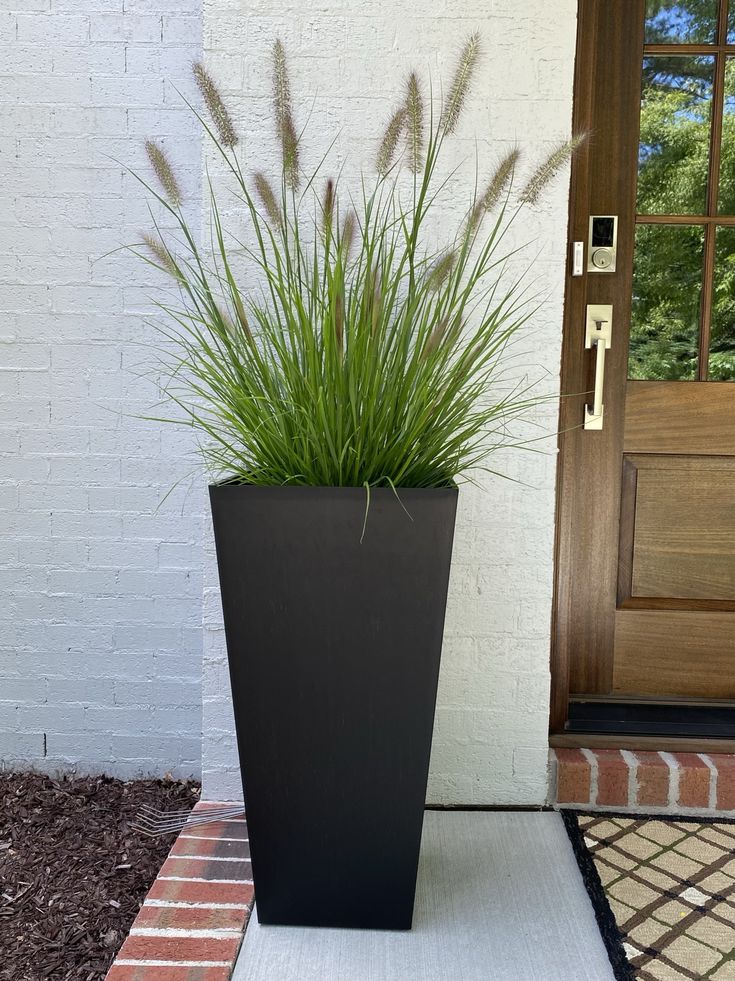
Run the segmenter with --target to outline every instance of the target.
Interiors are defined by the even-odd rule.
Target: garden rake
[[[196,827],[214,822],[244,817],[244,804],[227,804],[197,811],[190,809],[184,809],[164,811],[145,805],[141,807],[130,827],[142,834],[153,837],[179,832],[188,827]]]

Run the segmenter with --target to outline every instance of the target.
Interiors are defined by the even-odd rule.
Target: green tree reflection
[[[644,61],[637,208],[639,214],[705,215],[710,135],[710,113],[714,58],[684,54],[649,57]],[[696,378],[703,251],[702,225],[638,225],[636,237],[629,371],[630,378],[680,380]],[[718,231],[713,301],[709,375],[712,380],[735,380],[735,229],[723,228]],[[649,1],[646,39],[649,43],[704,42],[712,40],[717,6],[709,0],[691,0],[685,5]],[[719,203],[719,214],[735,215],[735,59],[729,59],[726,74]]]

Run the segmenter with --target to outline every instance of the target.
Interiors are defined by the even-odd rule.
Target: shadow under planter
[[[223,483],[210,490],[239,751],[245,795],[258,918],[261,924],[407,929],[411,928],[457,499],[457,488],[371,488],[368,506],[366,489],[295,486],[261,487]]]

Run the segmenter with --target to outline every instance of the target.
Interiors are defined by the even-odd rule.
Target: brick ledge
[[[184,829],[175,841],[134,922],[130,931],[104,981],[229,981],[253,905],[253,890],[247,829],[243,818]],[[197,813],[212,806],[214,802],[201,802],[194,807]]]
[[[557,748],[550,750],[550,804],[604,811],[621,809],[653,813],[677,812],[706,816],[735,816],[735,755],[679,752]]]

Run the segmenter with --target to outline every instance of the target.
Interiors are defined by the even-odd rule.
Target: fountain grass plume
[[[471,211],[468,224],[470,229],[473,233],[477,231],[484,215],[495,208],[507,190],[512,178],[520,156],[520,151],[515,147],[502,158],[484,191],[476,200]]]
[[[277,132],[281,148],[283,173],[287,184],[293,191],[299,187],[299,150],[293,114],[290,83],[284,47],[280,39],[276,39],[273,49],[273,95]]]
[[[424,104],[417,73],[413,71],[408,76],[406,83],[405,124],[409,157],[409,165],[412,172],[416,175],[421,171],[424,147]]]
[[[335,183],[333,179],[329,178],[325,185],[322,201],[322,231],[325,236],[331,236],[336,201],[335,192]]]
[[[443,109],[442,124],[446,133],[450,134],[455,131],[460,118],[469,91],[480,53],[480,35],[476,31],[467,40],[462,49],[458,63]]]
[[[542,193],[559,171],[568,161],[576,150],[586,141],[587,134],[577,134],[571,139],[557,145],[531,176],[520,195],[520,201],[524,204],[534,205],[538,203]]]
[[[401,105],[392,115],[387,125],[377,153],[376,162],[376,169],[379,175],[386,176],[393,165],[401,135],[405,127],[406,121],[406,107]]]
[[[340,244],[345,257],[348,258],[351,252],[356,232],[356,217],[354,211],[350,210],[346,215],[343,223]]]
[[[148,140],[145,144],[145,149],[152,168],[168,201],[172,206],[177,207],[182,203],[182,197],[179,185],[171,165],[163,148],[156,141]]]
[[[262,172],[259,171],[254,174],[254,182],[256,191],[265,212],[270,221],[275,228],[281,226],[283,218],[281,208],[276,198],[275,192],[267,176]]]
[[[174,260],[165,244],[160,238],[147,233],[141,233],[142,242],[145,246],[149,253],[153,262],[160,268],[174,278],[178,277],[178,271]]]
[[[201,62],[195,62],[192,67],[193,76],[201,93],[208,111],[217,131],[220,141],[223,146],[231,149],[238,143],[238,139],[233,122],[219,91],[213,80]]]

